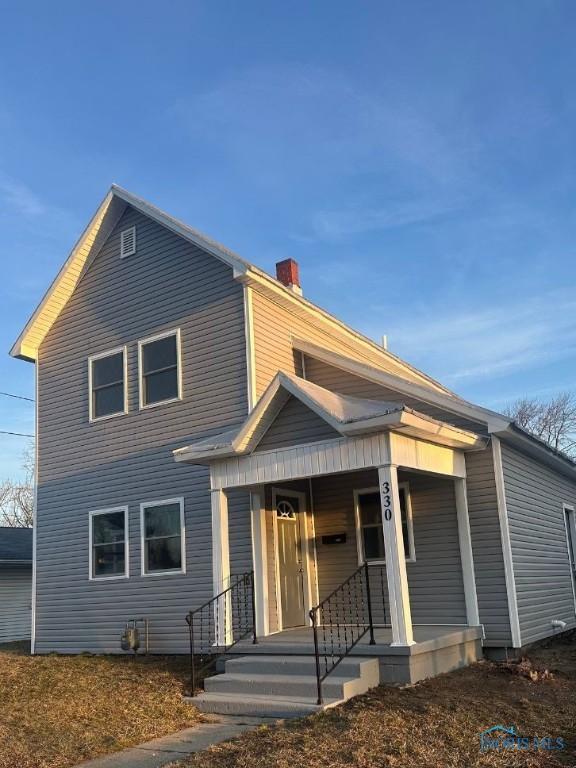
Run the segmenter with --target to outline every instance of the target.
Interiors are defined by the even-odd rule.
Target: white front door
[[[307,554],[305,545],[306,527],[303,495],[275,489],[273,495],[273,513],[275,517],[277,576],[277,599],[279,603],[280,624],[283,629],[308,625],[308,602],[306,595],[308,587]]]

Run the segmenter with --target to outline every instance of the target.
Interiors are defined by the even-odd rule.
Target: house
[[[32,581],[32,544],[33,534],[32,529],[24,528],[0,527],[0,643],[30,639],[31,621]]]
[[[129,618],[148,618],[151,652],[184,653],[190,649],[185,616],[195,609],[194,641],[226,648],[239,639],[239,605],[251,606],[258,644],[239,641],[228,671],[208,684],[214,699],[226,695],[225,682],[245,693],[242,665],[264,663],[268,653],[284,660],[284,672],[292,674],[290,655],[318,660],[311,672],[321,687],[347,668],[350,679],[373,674],[367,662],[377,656],[376,672],[384,681],[409,682],[474,661],[481,653],[500,658],[575,625],[576,466],[569,459],[522,431],[509,418],[468,402],[303,297],[297,266],[291,259],[278,264],[276,279],[198,232],[123,189],[113,185],[11,350],[13,356],[36,363],[38,455],[33,641],[34,653],[120,652],[119,635]],[[317,655],[311,645],[313,622],[316,626]]]

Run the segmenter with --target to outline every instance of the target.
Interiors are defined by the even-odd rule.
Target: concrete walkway
[[[80,764],[76,768],[158,768],[219,743],[232,739],[246,731],[255,729],[261,725],[276,724],[277,718],[229,716],[219,715],[213,717],[213,722],[203,723],[168,736],[159,738],[137,746]]]

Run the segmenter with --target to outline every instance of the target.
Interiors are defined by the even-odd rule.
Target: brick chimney
[[[300,283],[298,263],[294,260],[289,258],[276,264],[276,275],[278,280],[284,285],[298,295],[302,295],[302,291]]]

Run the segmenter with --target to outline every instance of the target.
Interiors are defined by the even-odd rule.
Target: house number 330
[[[383,511],[383,516],[386,521],[390,521],[392,518],[391,502],[390,491],[390,485],[386,480],[382,485],[381,492],[381,500]]]

